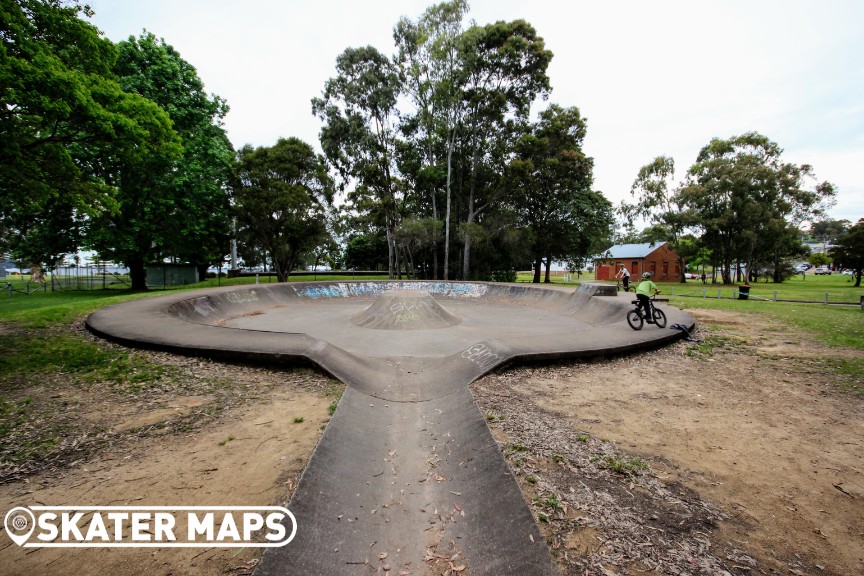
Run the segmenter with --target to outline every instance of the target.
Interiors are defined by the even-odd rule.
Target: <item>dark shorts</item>
[[[624,286],[625,290],[629,288],[629,276],[624,276],[622,279],[623,283],[623,288]]]

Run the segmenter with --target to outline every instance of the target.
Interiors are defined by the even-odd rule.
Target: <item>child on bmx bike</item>
[[[661,292],[650,279],[651,275],[648,271],[642,274],[642,280],[637,286],[635,291],[638,302],[644,313],[644,317],[647,323],[654,323],[652,306],[650,297]]]

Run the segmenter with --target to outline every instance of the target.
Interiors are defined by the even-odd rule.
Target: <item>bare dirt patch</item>
[[[631,356],[545,367],[517,368],[487,377],[474,384],[474,392],[537,515],[565,574],[827,574],[839,576],[864,572],[864,399],[837,391],[846,377],[832,374],[824,358],[861,355],[855,351],[839,351],[814,343],[781,324],[729,312],[695,310],[701,343],[682,342],[664,349]]]
[[[81,383],[62,375],[36,377],[7,392],[15,398],[26,397],[50,413],[46,418],[71,425],[62,440],[62,447],[29,466],[6,466],[3,470],[5,483],[0,486],[0,511],[23,505],[59,505],[216,506],[285,505],[330,416],[329,406],[338,400],[342,386],[326,376],[307,369],[282,370],[220,363],[151,352],[135,352],[139,357],[171,368],[164,385],[131,391],[104,383]],[[187,575],[249,574],[260,556],[261,549],[173,548],[137,549],[23,549],[4,538],[0,556],[0,574],[30,575],[75,574],[156,574]]]

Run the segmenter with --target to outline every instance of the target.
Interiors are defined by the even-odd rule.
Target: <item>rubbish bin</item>
[[[749,300],[749,295],[750,285],[745,284],[738,287],[738,300]]]

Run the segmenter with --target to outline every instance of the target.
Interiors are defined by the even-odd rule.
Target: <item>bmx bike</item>
[[[628,282],[628,286],[624,287],[622,279],[618,278],[616,278],[616,287],[618,292],[622,291],[622,289],[627,292],[631,291],[630,290],[630,286]]]
[[[650,299],[648,311],[643,310],[639,303],[639,299],[631,302],[635,305],[635,308],[627,312],[627,321],[631,328],[635,330],[641,330],[646,322],[655,324],[659,328],[666,328],[667,320],[665,313],[653,304],[656,299],[656,295]]]

